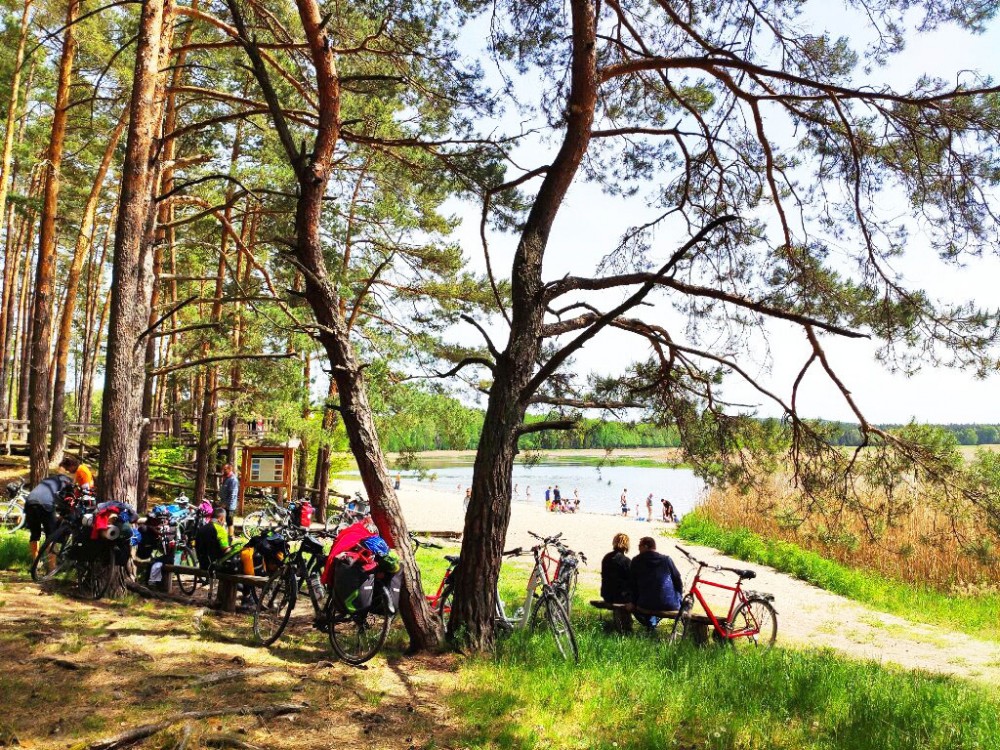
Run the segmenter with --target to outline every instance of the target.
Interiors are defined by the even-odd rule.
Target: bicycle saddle
[[[740,570],[735,572],[737,572],[741,580],[748,580],[756,578],[756,573],[751,570]]]
[[[455,563],[459,562],[461,556],[457,555],[445,555],[444,557],[448,562]]]

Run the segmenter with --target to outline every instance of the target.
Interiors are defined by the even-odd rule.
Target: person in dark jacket
[[[643,537],[638,544],[639,553],[631,562],[629,570],[629,585],[630,598],[635,618],[646,627],[655,627],[659,620],[656,616],[640,613],[635,609],[650,610],[679,610],[683,588],[683,583],[680,573],[670,557],[656,552],[656,541],[651,537]]]
[[[630,560],[627,554],[630,548],[630,540],[627,534],[619,533],[612,538],[612,551],[605,555],[601,564],[601,597],[606,602],[614,604],[626,604],[630,602],[630,580],[629,576]],[[613,612],[615,629],[622,633],[631,631],[631,616],[620,608],[615,608]]]
[[[203,524],[197,533],[195,543],[199,565],[203,569],[209,569],[214,562],[222,559],[231,549],[231,539],[226,526],[226,510],[222,508],[216,508],[213,513],[213,521],[207,524]]]
[[[55,527],[56,519],[56,500],[73,486],[72,478],[59,474],[46,477],[32,489],[26,498],[24,511],[25,517],[25,524],[29,532],[29,547],[32,559],[37,557],[41,537],[43,532],[47,538]]]

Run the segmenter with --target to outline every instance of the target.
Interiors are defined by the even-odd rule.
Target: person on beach
[[[513,496],[516,497],[518,496],[518,487],[519,487],[518,483],[515,483],[513,490]]]
[[[463,504],[464,509],[467,513],[471,500],[471,486],[465,489],[465,494]]]
[[[394,490],[399,490],[401,486],[401,474],[397,473],[394,484]]]
[[[627,554],[630,547],[630,540],[627,534],[619,533],[612,538],[612,551],[606,554],[602,560],[601,567],[601,596],[604,601],[613,604],[627,604],[631,601],[630,594],[630,579],[629,574],[630,560]],[[632,620],[627,611],[618,608],[614,610],[613,624],[618,632],[630,632],[632,628]]]
[[[530,501],[530,485],[526,485],[525,492],[525,499],[526,501]]]
[[[655,628],[659,620],[656,616],[644,613],[637,610],[658,611],[677,611],[680,606],[683,581],[675,564],[670,557],[657,552],[655,539],[651,537],[643,537],[638,544],[639,554],[631,561],[629,569],[629,582],[630,608],[636,620],[648,628]]]
[[[674,518],[674,510],[670,501],[665,498],[661,498],[662,512],[662,520],[665,522],[671,522]]]
[[[620,500],[621,506],[621,514],[623,517],[627,517],[629,512],[627,496],[627,488],[623,490]]]
[[[653,493],[650,493],[646,500],[646,505],[647,513],[646,522],[652,522],[653,502]]]
[[[545,502],[545,506],[547,511],[551,511],[552,507],[551,500],[552,490],[551,486],[548,486],[545,492],[544,498]]]

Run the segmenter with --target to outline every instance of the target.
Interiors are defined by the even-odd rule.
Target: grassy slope
[[[695,748],[743,749],[776,748],[830,750],[836,748],[1000,748],[1000,701],[985,688],[956,680],[844,659],[828,652],[803,652],[778,649],[768,654],[735,652],[727,648],[672,648],[659,639],[637,637],[625,639],[604,632],[601,618],[587,609],[584,602],[596,592],[580,590],[574,611],[582,662],[576,666],[557,659],[548,638],[530,638],[522,632],[501,645],[498,659],[474,658],[460,663],[457,688],[448,699],[461,718],[463,746],[474,748]],[[509,605],[522,593],[527,571],[505,565],[500,588]],[[436,586],[444,569],[441,553],[430,549],[419,556],[427,587]]]
[[[949,595],[927,588],[921,588],[866,571],[849,568],[787,542],[766,539],[745,529],[725,529],[696,512],[686,515],[676,533],[683,539],[715,548],[728,555],[775,568],[827,590],[866,604],[881,611],[902,615],[914,621],[945,626],[989,640],[1000,640],[1000,635],[994,627],[1000,619],[1000,595],[994,593],[972,596]]]

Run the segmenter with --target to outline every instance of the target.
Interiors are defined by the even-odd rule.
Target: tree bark
[[[6,357],[16,276],[12,268],[15,264],[12,255],[13,244],[9,241],[14,213],[7,205],[7,200],[11,179],[12,154],[19,107],[20,80],[33,0],[25,0],[20,26],[14,69],[11,82],[11,89],[2,152],[0,156],[0,215],[3,219],[7,238],[3,282],[3,295],[0,301],[0,392],[3,392],[7,374]],[[7,417],[8,405],[4,399],[0,399],[0,418]]]
[[[442,635],[439,620],[433,615],[424,596],[420,576],[401,511],[378,438],[360,366],[355,357],[348,327],[340,310],[340,299],[328,276],[324,258],[321,225],[324,195],[331,177],[334,151],[340,137],[340,81],[335,62],[335,46],[325,30],[325,21],[317,0],[295,0],[315,74],[318,105],[316,136],[310,153],[301,152],[291,135],[261,54],[249,37],[236,0],[229,0],[229,6],[255,75],[262,88],[287,157],[296,174],[300,190],[296,204],[294,252],[305,278],[305,295],[322,330],[318,337],[328,356],[339,393],[341,416],[371,504],[373,518],[389,544],[396,548],[402,561],[403,585],[400,604],[412,651],[438,645]]]
[[[32,270],[37,249],[34,243],[35,212],[31,212],[28,219],[26,239],[23,252],[26,257],[25,265],[23,270],[21,286],[19,342],[15,346],[15,369],[19,369],[17,401],[17,419],[25,419],[28,412],[30,368],[28,364],[30,360],[30,346],[34,318],[31,312],[32,288]]]
[[[466,515],[461,555],[463,563],[457,572],[455,595],[449,626],[449,637],[462,632],[472,650],[492,649],[496,590],[510,515],[511,479],[521,425],[531,396],[527,391],[539,355],[545,308],[543,295],[542,264],[551,226],[588,148],[599,86],[596,52],[596,14],[593,0],[572,0],[572,49],[571,76],[566,129],[561,147],[545,176],[521,234],[512,267],[511,329],[507,349],[498,356],[474,467],[470,505]]]
[[[56,95],[48,152],[40,222],[36,277],[32,309],[32,332],[29,385],[31,404],[29,423],[30,483],[36,485],[47,476],[49,467],[48,435],[51,412],[50,357],[56,259],[56,225],[61,178],[61,168],[65,139],[73,64],[76,49],[75,22],[79,9],[79,0],[68,0],[62,55],[60,59]]]
[[[89,270],[88,287],[88,303],[87,322],[84,333],[84,346],[80,394],[78,402],[78,420],[84,424],[89,425],[92,419],[93,395],[93,382],[99,357],[101,341],[108,315],[111,295],[106,294],[99,314],[97,311],[112,229],[117,217],[117,200],[108,218],[102,243],[101,253],[96,263],[91,262]]]
[[[127,110],[124,110],[111,134],[85,205],[70,267],[67,274],[66,287],[56,346],[55,361],[55,376],[53,388],[50,462],[57,464],[61,462],[65,448],[65,393],[67,369],[72,330],[72,322],[76,307],[77,292],[86,256],[92,251],[96,213],[106,177],[109,170],[119,141],[127,123]]]
[[[138,447],[141,430],[141,399],[144,381],[144,343],[139,337],[149,324],[152,266],[151,230],[156,215],[152,209],[153,193],[157,183],[156,146],[162,127],[164,85],[160,73],[169,58],[173,10],[173,0],[143,0],[134,68],[127,143],[122,170],[122,182],[115,236],[105,387],[103,396],[99,478],[102,496],[107,499],[136,504],[138,488]]]

